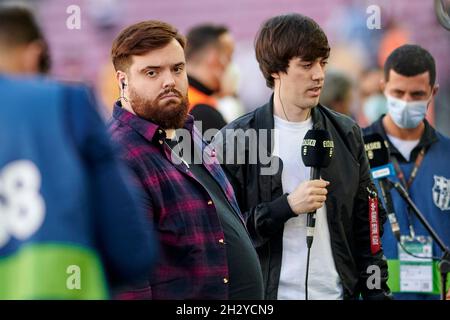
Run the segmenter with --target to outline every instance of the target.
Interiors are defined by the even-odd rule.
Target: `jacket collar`
[[[256,127],[259,129],[263,129],[270,130],[274,129],[274,118],[273,105],[274,95],[273,93],[268,103],[263,106],[255,111],[255,115]],[[323,108],[319,103],[317,106],[311,109],[311,115],[313,122],[313,129],[326,129],[324,117],[321,110]],[[270,151],[268,147],[267,149],[268,153],[271,154],[273,150],[272,139],[272,135],[267,135],[267,146],[271,146]]]
[[[318,105],[311,109],[311,115],[313,123],[313,129],[319,129],[328,130],[331,135],[333,140],[336,139],[335,143],[337,143],[339,136],[335,129],[329,121],[331,120],[330,116],[326,116],[331,112],[319,103]],[[269,130],[274,128],[273,103],[273,94],[270,101],[262,107],[256,110],[255,119],[257,129],[267,129]],[[281,159],[279,159],[279,170],[277,174],[269,176],[261,175],[260,180],[269,186],[268,193],[277,186],[281,184],[281,173],[283,169],[283,163]],[[321,176],[328,181],[334,181],[336,176],[336,160],[329,167],[321,169]],[[271,148],[267,150],[268,156],[272,156],[273,148],[272,142],[274,137],[269,133],[267,136],[267,142],[263,141],[259,141],[261,147],[267,147],[263,144],[266,143]],[[331,206],[330,200],[334,195],[335,192],[338,187],[338,183],[333,183],[327,188],[330,194],[330,198],[327,202],[327,206]],[[265,195],[269,198],[270,198],[270,195]],[[264,192],[264,188],[260,190]],[[268,132],[274,132],[272,130]],[[336,217],[330,217],[333,219]]]

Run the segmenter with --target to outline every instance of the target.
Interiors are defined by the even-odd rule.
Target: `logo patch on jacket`
[[[450,210],[450,179],[446,179],[445,177],[439,176],[434,175],[434,185],[432,190],[433,192],[433,200],[435,205],[442,210]]]

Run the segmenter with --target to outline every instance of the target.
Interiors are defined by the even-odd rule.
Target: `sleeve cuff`
[[[287,221],[289,219],[296,216],[296,215],[292,210],[289,205],[287,198],[288,194],[287,193],[267,204],[270,212],[270,215],[273,221],[279,223],[283,223]]]

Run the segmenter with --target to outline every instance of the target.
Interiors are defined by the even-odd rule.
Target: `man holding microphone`
[[[234,188],[248,228],[258,252],[263,273],[266,299],[357,299],[361,296],[366,299],[389,299],[390,292],[387,286],[387,266],[380,243],[370,237],[371,226],[369,222],[369,203],[377,203],[360,129],[353,120],[318,104],[320,94],[324,79],[324,70],[330,50],[326,36],[320,27],[310,18],[297,14],[288,14],[271,18],[264,23],[257,36],[255,44],[257,59],[267,84],[274,92],[267,104],[229,124],[215,137],[213,144],[222,158],[223,166]],[[329,166],[321,171],[321,179],[309,180],[310,170],[301,159],[301,145],[309,129],[326,130],[334,144],[334,154]],[[317,210],[314,237],[311,250],[308,285],[309,293],[305,292],[305,279],[307,275],[306,214]],[[375,231],[381,235],[386,213],[379,206],[372,207],[376,212]],[[248,133],[244,139],[235,138],[240,130]],[[229,153],[242,157],[244,161],[234,161]],[[252,132],[256,132],[256,140],[251,141]],[[377,281],[371,286],[373,276]],[[264,161],[266,155],[271,162]]]

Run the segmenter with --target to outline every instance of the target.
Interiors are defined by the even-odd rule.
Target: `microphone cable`
[[[308,283],[309,273],[310,257],[310,253],[313,241],[313,234],[308,234],[310,231],[308,226],[313,226],[311,227],[315,228],[315,213],[308,213],[307,216],[307,244],[307,259],[306,263],[305,280],[305,300],[309,300],[308,293]]]
[[[309,272],[310,254],[310,250],[311,250],[310,246],[308,246],[307,253],[306,274],[305,275],[305,300],[309,300],[308,295],[308,282]]]

